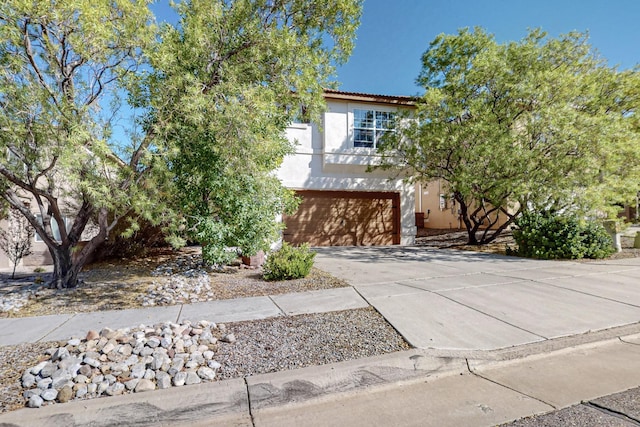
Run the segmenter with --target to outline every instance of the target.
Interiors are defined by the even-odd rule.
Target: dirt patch
[[[468,235],[466,230],[454,229],[423,229],[418,232],[416,240],[416,245],[426,247],[442,249],[455,249],[502,254],[506,254],[506,247],[514,248],[516,245],[510,230],[503,232],[497,239],[490,243],[485,245],[467,245],[468,239]]]
[[[159,249],[142,258],[115,260],[89,265],[81,274],[82,282],[76,289],[50,290],[43,285],[34,289],[22,308],[2,313],[0,315],[6,317],[24,317],[57,314],[127,309],[143,307],[143,302],[152,290],[158,288],[177,276],[182,276],[187,287],[189,273],[195,272],[208,276],[208,285],[207,292],[189,293],[189,300],[184,302],[195,302],[270,295],[349,286],[347,283],[315,268],[311,272],[309,276],[303,279],[270,282],[262,280],[262,268],[247,268],[238,262],[221,270],[213,270],[202,266],[200,248],[189,247],[178,251]],[[47,274],[39,274],[21,281],[17,288],[33,286],[34,281],[47,281]],[[152,305],[169,305],[161,302]]]

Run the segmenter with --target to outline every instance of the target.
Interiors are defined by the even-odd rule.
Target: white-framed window
[[[384,111],[369,109],[353,109],[353,128],[354,134],[353,143],[354,147],[376,148],[380,142],[385,133],[394,131],[395,113],[390,111]]]
[[[59,226],[57,221],[52,217],[51,220],[51,226],[53,235],[55,241],[60,242],[61,240],[61,235]],[[71,219],[65,216],[63,218],[65,228],[67,231],[72,224]],[[42,237],[36,232],[34,236],[34,242],[43,242]],[[39,213],[36,217],[39,223],[42,224],[42,217]]]
[[[296,109],[292,123],[293,124],[310,124],[310,121],[309,114],[306,107],[304,106],[300,106],[296,108]]]

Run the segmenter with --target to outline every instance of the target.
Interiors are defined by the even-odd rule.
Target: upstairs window
[[[353,110],[354,118],[354,147],[377,148],[385,133],[393,131],[395,117],[395,113],[382,111],[355,109]]]
[[[310,120],[309,113],[307,110],[306,106],[300,106],[295,108],[295,110],[293,114],[292,124],[310,124]],[[290,113],[293,108],[288,108],[288,110]]]

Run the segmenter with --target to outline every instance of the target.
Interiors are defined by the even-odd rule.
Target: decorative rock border
[[[237,340],[232,333],[227,333],[225,325],[202,321],[192,324],[189,320],[179,323],[167,322],[150,326],[141,325],[135,328],[91,330],[84,339],[72,338],[65,345],[48,349],[46,353],[49,358],[26,370],[22,376],[23,395],[27,401],[27,407],[39,407],[48,402],[66,402],[73,399],[84,399],[102,396],[145,391],[199,383],[203,381],[214,381],[221,364],[214,359],[219,343],[233,343]]]
[[[207,272],[202,270],[190,270],[184,273],[172,275],[163,281],[153,281],[146,293],[139,296],[138,300],[143,307],[162,305],[172,305],[215,300],[215,296],[212,290],[209,277]]]
[[[201,255],[189,255],[161,264],[150,275],[160,279],[152,282],[145,294],[139,296],[138,300],[143,307],[161,305],[170,305],[208,301],[216,299],[211,287],[209,273],[202,264]]]
[[[21,279],[13,280],[9,279],[2,283],[5,288],[4,292],[0,295],[0,313],[17,312],[35,295],[40,291],[47,288],[45,286],[39,283],[33,283],[25,282],[25,279]]]

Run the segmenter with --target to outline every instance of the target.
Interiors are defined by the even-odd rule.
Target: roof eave
[[[324,89],[324,95],[325,99],[331,99],[351,101],[371,103],[401,105],[411,107],[415,107],[415,98],[407,96],[382,95],[378,94],[371,94],[339,91],[330,89]]]

